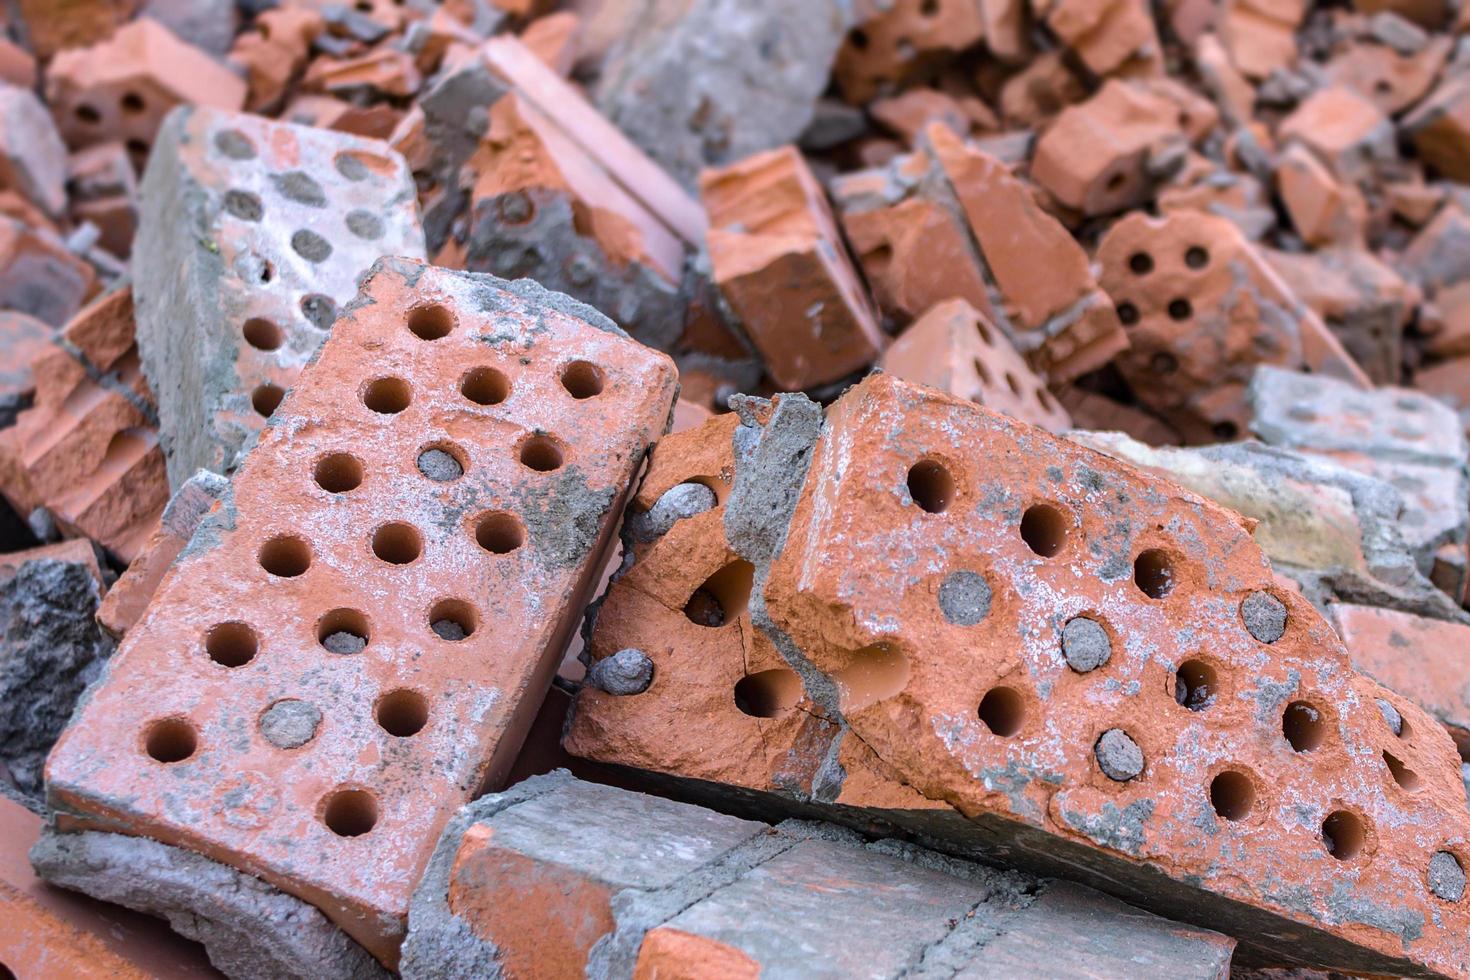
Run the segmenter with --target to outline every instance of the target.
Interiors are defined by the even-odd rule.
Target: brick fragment
[[[130,290],[120,289],[97,300],[74,318],[50,347],[31,361],[36,388],[33,405],[18,415],[13,426],[0,432],[0,490],[18,514],[27,515],[43,509],[66,535],[91,537],[124,562],[130,561],[154,529],[167,498],[167,485],[152,399],[140,369],[133,327],[133,306]]]
[[[1373,103],[1386,115],[1397,115],[1420,102],[1434,85],[1452,49],[1452,41],[1446,37],[1438,37],[1420,49],[1409,53],[1398,52],[1386,44],[1359,43],[1352,45],[1325,65],[1326,76],[1332,83],[1350,88]]]
[[[188,108],[168,118],[143,181],[143,207],[134,264],[135,292],[139,299],[138,337],[143,366],[157,398],[171,487],[177,488],[200,468],[228,473],[248,438],[263,426],[301,370],[324,341],[342,305],[352,298],[357,278],[381,255],[424,256],[411,179],[399,155],[382,143],[230,113]]]
[[[65,49],[89,46],[111,37],[117,29],[132,17],[140,5],[139,0],[18,0],[16,12],[24,23],[30,48],[39,58],[48,59]]]
[[[1307,244],[1313,246],[1360,245],[1364,240],[1368,216],[1366,200],[1354,185],[1338,181],[1322,162],[1301,144],[1293,143],[1281,155],[1276,165],[1275,180],[1279,194],[1296,231]]]
[[[1470,672],[1456,652],[1464,650],[1470,639],[1470,625],[1428,618],[1399,611],[1345,603],[1331,606],[1332,618],[1356,669],[1374,678],[1390,690],[1416,703],[1443,725],[1454,740],[1462,758],[1470,754]],[[1394,773],[1400,784],[1417,782],[1417,775],[1406,769]],[[1398,738],[1408,738],[1414,734],[1399,722]]]
[[[572,779],[564,772],[541,777],[463,809],[446,831],[416,898],[402,974],[409,980],[440,975],[466,963],[512,975],[581,975],[585,970],[644,978],[789,976],[818,970],[833,975],[906,976],[916,963],[966,978],[995,969],[1067,976],[1084,967],[1101,975],[1115,969],[1141,976],[1215,977],[1229,964],[1232,942],[1222,936],[1157,919],[1080,886],[987,869],[890,840],[871,843],[833,826],[792,821],[773,828],[685,804]]]
[[[246,101],[246,83],[200,50],[181,41],[159,22],[144,17],[123,27],[107,40],[90,48],[62,51],[46,68],[45,95],[64,141],[74,150],[101,142],[122,141],[140,169],[166,114],[180,103],[234,111]]]
[[[1063,110],[1038,141],[1032,167],[1032,177],[1061,203],[1088,216],[1112,213],[1142,204],[1153,196],[1154,183],[1182,161],[1184,143],[1179,131],[1179,109],[1177,103],[1140,87],[1113,79],[1093,98]]]
[[[200,948],[174,935],[159,922],[44,886],[28,864],[27,853],[42,831],[43,818],[0,793],[0,926],[0,959],[16,977],[63,976],[97,980],[144,980],[151,977],[206,978],[218,976]]]
[[[1403,252],[1397,264],[1400,271],[1405,277],[1421,285],[1429,297],[1433,298],[1442,288],[1470,279],[1470,216],[1457,205],[1442,207],[1435,218],[1421,229]]]
[[[570,75],[575,62],[582,19],[573,11],[561,11],[533,20],[520,34],[521,42],[557,74],[566,77]]]
[[[1296,31],[1307,11],[1308,5],[1304,0],[1226,0],[1220,13],[1219,28],[1220,39],[1236,69],[1251,80],[1263,79],[1277,69],[1290,68],[1297,59]]]
[[[266,112],[279,109],[287,94],[305,70],[314,40],[325,28],[325,21],[317,11],[300,7],[281,7],[263,12],[255,20],[255,30],[243,32],[235,40],[229,55],[230,62],[243,68],[248,82],[248,93],[244,108],[254,112]]]
[[[177,853],[194,852],[314,905],[386,965],[395,961],[410,892],[451,810],[505,776],[591,589],[625,488],[673,406],[675,375],[667,358],[637,346],[594,312],[536,287],[383,259],[232,481],[231,498],[196,533],[48,763],[48,795],[64,832],[94,828],[152,838]],[[284,749],[259,729],[264,716],[288,699],[314,708],[321,722],[304,726],[300,748]],[[448,484],[427,479],[417,461],[430,448],[455,455],[464,475]],[[87,889],[86,875],[71,868],[66,884]]]
[[[1297,140],[1318,156],[1341,181],[1350,182],[1369,177],[1381,166],[1397,159],[1397,147],[1394,126],[1378,107],[1351,89],[1339,85],[1318,90],[1279,124],[1278,137],[1284,145]]]
[[[909,83],[934,73],[956,55],[980,41],[985,32],[983,5],[973,0],[945,0],[932,4],[919,0],[900,0],[888,5],[873,5],[846,35],[831,71],[846,102],[862,104],[879,95],[892,94]]]
[[[25,223],[12,217],[0,216],[0,307],[33,316],[53,326],[61,326],[79,310],[95,289],[96,275],[92,267],[74,255],[57,236],[41,225]]]
[[[70,215],[76,223],[91,222],[100,232],[99,243],[113,255],[123,259],[130,255],[137,226],[137,179],[127,150],[122,143],[107,143],[93,146],[72,155],[67,166],[66,178],[70,196]]]
[[[1178,211],[1157,220],[1136,212],[1120,220],[1105,234],[1097,251],[1103,282],[1127,328],[1131,346],[1116,362],[1142,403],[1159,413],[1191,443],[1233,439],[1246,428],[1244,391],[1257,364],[1305,365],[1316,371],[1347,377],[1365,389],[1371,382],[1314,313],[1295,296],[1233,224],[1224,219],[1197,212]]]
[[[1458,849],[1468,826],[1453,744],[1412,704],[1394,702],[1415,735],[1406,742],[1389,733],[1375,702],[1384,689],[1350,669],[1345,649],[1305,598],[1278,586],[1238,515],[1140,472],[946,396],[878,374],[849,391],[825,414],[799,397],[743,404],[735,465],[717,542],[694,533],[714,512],[679,522],[619,583],[641,582],[640,612],[611,618],[611,593],[593,628],[591,658],[604,656],[605,629],[655,658],[654,682],[644,694],[619,698],[583,689],[566,742],[573,753],[697,780],[728,777],[778,800],[814,803],[841,819],[907,822],[950,846],[1003,846],[1009,858],[1030,867],[1063,866],[1129,900],[1227,931],[1256,959],[1337,969],[1453,973],[1465,969],[1460,907],[1430,890],[1432,855]],[[1105,666],[1079,674],[1060,655],[1060,632],[1077,615],[1095,619],[1116,638]],[[946,579],[963,571],[983,577],[991,599],[981,620],[965,626],[942,605]],[[1143,769],[1120,782],[1104,773],[1094,752],[1101,736],[1116,728],[1140,751]],[[748,609],[750,628],[699,626],[683,609],[699,589]],[[672,711],[711,719],[702,744],[656,742]],[[1381,753],[1390,743],[1422,781],[1414,794],[1399,787]],[[1287,611],[1278,640],[1255,608],[1242,604],[1263,591]],[[743,741],[725,706],[705,689],[723,682],[749,726]],[[660,548],[682,547],[686,565],[639,573]],[[748,560],[749,591],[709,572]],[[1417,927],[1404,932],[1368,908],[1407,909]],[[1268,885],[1286,866],[1299,887],[1285,900]],[[673,632],[681,616],[704,642]],[[709,470],[694,459],[671,478]],[[1144,655],[1128,639],[1146,635],[1152,645]]]
[[[1447,178],[1463,182],[1470,179],[1470,166],[1465,159],[1470,146],[1470,80],[1456,73],[1443,81],[1426,100],[1418,105],[1403,121],[1403,129],[1411,138],[1421,157]]]
[[[31,367],[31,362],[45,350],[54,334],[53,328],[39,320],[21,313],[0,313],[0,431],[13,425],[18,414],[31,405],[35,392],[35,382]]]
[[[909,326],[885,353],[879,364],[883,371],[913,383],[926,385],[1056,433],[1071,427],[1071,419],[1002,333],[974,308],[960,299],[938,304]]]
[[[1038,4],[1036,12],[1062,43],[1073,52],[1087,70],[1097,76],[1158,74],[1162,72],[1162,49],[1150,6],[1141,0],[1109,0],[1099,3],[1088,0],[1047,0]]]
[[[701,175],[701,195],[712,224],[706,240],[714,281],[729,309],[764,358],[767,371],[783,388],[800,389],[835,381],[874,362],[885,342],[858,276],[849,259],[824,194],[798,150],[786,146]]]

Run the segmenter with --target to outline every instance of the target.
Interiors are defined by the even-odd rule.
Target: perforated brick
[[[262,427],[300,371],[325,340],[341,306],[353,297],[358,279],[380,255],[424,258],[424,245],[413,184],[402,158],[384,143],[317,129],[271,122],[255,116],[188,107],[168,117],[142,183],[143,204],[134,261],[139,343],[145,370],[158,401],[170,481],[175,490],[200,467],[228,473],[245,441]]]
[[[734,474],[722,502],[720,544],[751,565],[748,594],[710,577],[709,512],[677,522],[622,578],[640,611],[609,619],[613,594],[598,617],[591,647],[594,660],[615,643],[643,648],[654,661],[654,683],[639,695],[583,689],[566,744],[574,753],[688,777],[705,794],[719,778],[783,799],[823,803],[843,819],[897,821],[957,849],[982,848],[1030,867],[1064,869],[1123,898],[1234,934],[1255,958],[1369,972],[1464,973],[1466,907],[1437,891],[1446,862],[1465,863],[1469,823],[1453,743],[1424,712],[1398,698],[1409,735],[1394,734],[1376,705],[1385,690],[1357,673],[1328,625],[1301,596],[1280,586],[1237,515],[1154,477],[952,398],[879,374],[846,393],[825,415],[799,397],[741,406],[743,423],[732,431]],[[701,590],[750,617],[715,629],[693,622],[688,609]],[[667,744],[670,718],[708,717],[711,736]],[[677,546],[689,558],[682,569],[654,555]],[[707,639],[667,632],[681,616]]]
[[[588,308],[536,287],[386,259],[376,266],[233,480],[230,499],[201,526],[118,651],[107,682],[96,690],[49,760],[48,793],[63,829],[97,828],[147,836],[233,866],[316,906],[386,964],[395,960],[410,893],[450,812],[507,772],[591,591],[626,488],[673,407],[675,375],[668,358],[638,346]]]

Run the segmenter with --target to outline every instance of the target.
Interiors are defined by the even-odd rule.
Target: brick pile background
[[[13,0],[0,6],[0,977],[1195,977],[1470,976],[1470,6],[1434,0]]]

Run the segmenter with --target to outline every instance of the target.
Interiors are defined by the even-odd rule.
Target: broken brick
[[[0,314],[0,431],[13,425],[18,413],[31,405],[35,390],[35,383],[30,364],[49,344],[55,330],[51,326],[25,314],[8,312]]]
[[[1220,38],[1235,68],[1244,76],[1258,80],[1270,75],[1273,70],[1289,68],[1297,59],[1295,32],[1309,8],[1306,0],[1226,0],[1220,12],[1218,25]]]
[[[139,347],[158,405],[171,486],[177,488],[200,468],[227,474],[249,437],[263,426],[301,370],[324,341],[340,309],[354,294],[357,279],[380,255],[424,256],[411,179],[400,157],[383,143],[196,107],[175,113],[163,126],[142,185],[143,208],[134,264]]]
[[[1280,123],[1277,135],[1283,146],[1297,140],[1318,156],[1341,181],[1350,182],[1365,178],[1381,165],[1398,158],[1393,124],[1375,105],[1351,89],[1337,86],[1321,89],[1312,95]]]
[[[17,0],[16,11],[24,23],[30,46],[38,57],[47,59],[69,48],[85,47],[110,38],[138,9],[141,0]]]
[[[1452,47],[1450,38],[1437,38],[1434,42],[1411,54],[1403,54],[1384,44],[1356,43],[1325,65],[1326,77],[1334,84],[1348,87],[1373,103],[1386,115],[1396,115],[1420,102],[1438,78]]]
[[[1292,143],[1278,158],[1275,176],[1278,192],[1297,232],[1308,245],[1319,246],[1362,244],[1368,218],[1366,201],[1353,184],[1339,182],[1312,153],[1300,144]]]
[[[72,155],[68,163],[66,177],[70,198],[70,215],[76,223],[90,222],[99,229],[101,245],[114,255],[125,259],[130,255],[137,226],[137,179],[125,147],[120,142],[94,145]]]
[[[180,853],[192,851],[314,905],[385,964],[395,962],[410,892],[453,808],[505,776],[595,580],[621,497],[674,403],[675,374],[667,358],[637,346],[595,313],[536,287],[385,258],[378,263],[231,483],[231,504],[205,520],[48,762],[47,792],[62,831],[95,829],[147,836]],[[87,874],[60,860],[67,886],[87,889]],[[273,941],[263,921],[256,942]]]
[[[1371,386],[1366,376],[1312,311],[1305,308],[1233,224],[1222,218],[1191,211],[1177,211],[1157,220],[1135,212],[1113,225],[1097,248],[1103,285],[1116,304],[1131,345],[1116,362],[1140,400],[1176,428],[1190,442],[1228,441],[1246,429],[1245,388],[1257,363],[1303,366],[1348,378],[1363,389]]]
[[[896,0],[892,4],[876,6],[849,31],[837,55],[832,74],[845,100],[857,105],[880,95],[892,94],[908,83],[936,71],[958,53],[980,41],[985,32],[981,5],[971,0]]]
[[[884,372],[916,384],[923,384],[1057,433],[1071,427],[1071,419],[1002,333],[964,300],[950,300],[933,307],[905,330],[885,353],[878,365]]]
[[[230,53],[230,62],[243,68],[248,84],[248,94],[244,107],[253,112],[267,112],[279,109],[289,89],[298,81],[308,62],[312,42],[325,28],[325,21],[317,11],[300,7],[280,7],[263,12],[255,20],[255,30],[243,33],[235,41]]]
[[[1036,13],[1064,45],[1072,51],[1088,71],[1098,76],[1118,74],[1156,74],[1162,71],[1162,51],[1151,8],[1145,0],[1047,0],[1036,5]]]
[[[59,239],[48,229],[0,215],[0,307],[33,316],[53,326],[61,326],[79,310],[92,293],[96,283],[96,275],[92,267],[71,253]]]
[[[1470,180],[1470,165],[1467,161],[1470,150],[1470,80],[1461,75],[1452,75],[1403,120],[1403,129],[1409,135],[1422,158],[1447,178],[1458,181]]]
[[[706,238],[714,280],[731,312],[765,360],[768,372],[783,387],[799,389],[835,381],[873,362],[885,344],[822,190],[794,146],[761,154],[701,175],[701,192],[712,225]]]

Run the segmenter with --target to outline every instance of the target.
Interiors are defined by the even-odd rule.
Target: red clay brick
[[[0,962],[10,975],[25,980],[32,977],[72,977],[90,980],[147,980],[151,978],[219,978],[200,947],[171,933],[161,921],[45,886],[33,873],[26,854],[40,833],[43,819],[0,793]]]
[[[874,362],[885,344],[862,284],[848,256],[824,194],[800,153],[791,146],[753,156],[722,168],[706,170],[700,177],[701,194],[712,224],[706,238],[714,280],[730,310],[764,358],[767,372],[781,387],[800,389],[835,381]]]
[[[906,329],[878,362],[883,371],[914,384],[923,384],[1057,433],[1071,427],[1071,419],[1002,333],[979,312],[961,299],[938,304]]]
[[[66,180],[71,191],[70,215],[76,223],[92,222],[101,232],[100,244],[113,255],[124,260],[130,255],[138,219],[137,181],[131,160],[123,144],[114,142],[95,145],[72,155],[68,162]]]
[[[7,217],[0,217],[0,307],[34,316],[54,326],[64,325],[91,296],[96,286],[96,274],[90,265],[70,252],[59,238],[40,224],[26,223]]]
[[[248,84],[248,93],[244,107],[253,112],[268,112],[279,109],[287,92],[305,70],[313,41],[326,27],[319,12],[301,7],[282,7],[265,11],[255,19],[255,30],[242,33],[236,39],[229,55],[230,62],[243,68]]]
[[[1431,892],[1430,864],[1442,850],[1463,865],[1469,820],[1453,744],[1423,712],[1404,702],[1410,736],[1392,734],[1375,704],[1384,689],[1350,669],[1347,652],[1303,597],[1280,588],[1238,515],[1154,477],[945,396],[879,374],[851,390],[828,411],[825,426],[799,401],[748,409],[742,456],[722,509],[681,520],[619,580],[631,609],[613,616],[613,593],[595,623],[593,658],[635,645],[654,661],[653,683],[644,694],[618,696],[583,688],[566,744],[575,754],[839,806],[827,812],[865,823],[880,814],[956,846],[999,846],[1010,860],[1084,875],[1125,898],[1234,933],[1256,958],[1370,972],[1465,972],[1465,906]],[[770,568],[754,568],[750,618],[702,627],[681,608],[702,588],[730,612],[745,605],[732,580],[707,578],[742,555],[759,564],[773,542],[785,541]],[[769,494],[796,492],[801,493],[788,527],[759,515]],[[715,451],[702,453],[642,492],[645,500],[670,479],[711,474]],[[1064,649],[1065,625],[1079,618],[1098,624],[1099,643]],[[800,434],[813,440],[810,470],[776,477],[785,460],[801,457]],[[1421,778],[1414,792],[1396,783],[1386,750]],[[668,736],[692,716],[705,726],[698,742]],[[735,541],[696,534],[717,520]],[[653,559],[677,547],[685,563]],[[854,737],[839,737],[838,714]]]
[[[1302,145],[1293,142],[1278,158],[1275,174],[1277,188],[1287,212],[1298,234],[1309,246],[1359,245],[1363,243],[1368,217],[1366,201],[1354,185],[1337,181],[1323,163]]]
[[[1447,178],[1463,182],[1470,179],[1470,80],[1455,74],[1442,83],[1432,95],[1405,118],[1403,123],[1421,157]]]
[[[1299,141],[1314,153],[1343,181],[1354,181],[1370,175],[1379,162],[1393,159],[1397,156],[1393,124],[1376,106],[1351,89],[1343,87],[1329,87],[1317,91],[1280,123],[1277,138],[1284,144]]]
[[[1036,5],[1036,13],[1064,45],[1069,48],[1089,71],[1098,76],[1159,74],[1162,70],[1162,51],[1151,8],[1145,0],[1045,0]]]
[[[18,0],[17,11],[26,28],[30,46],[37,56],[46,60],[64,49],[88,46],[107,39],[138,10],[142,0]]]
[[[48,794],[63,830],[93,827],[144,835],[202,853],[310,902],[387,964],[395,960],[410,892],[449,813],[484,786],[497,784],[510,766],[595,579],[621,496],[673,405],[675,378],[670,361],[621,337],[590,311],[535,287],[436,270],[404,260],[382,260],[233,480],[232,502],[201,528],[115,656],[107,682],[95,690],[48,762]]]
[[[1127,328],[1131,347],[1116,362],[1141,401],[1175,427],[1190,443],[1228,440],[1245,431],[1244,389],[1258,363],[1299,366],[1348,379],[1364,389],[1372,384],[1318,317],[1299,301],[1233,224],[1220,217],[1182,210],[1156,220],[1135,212],[1109,229],[1097,249],[1104,284]]]
[[[1294,33],[1307,11],[1307,0],[1224,0],[1220,14],[1220,38],[1236,68],[1245,76],[1257,80],[1267,77],[1273,70],[1290,68],[1297,59],[1297,47]]]
[[[933,72],[958,53],[981,40],[985,32],[980,5],[970,0],[897,0],[890,4],[877,6],[850,31],[839,51],[832,73],[844,98],[855,105],[867,102],[877,95],[889,94],[916,78]]]

